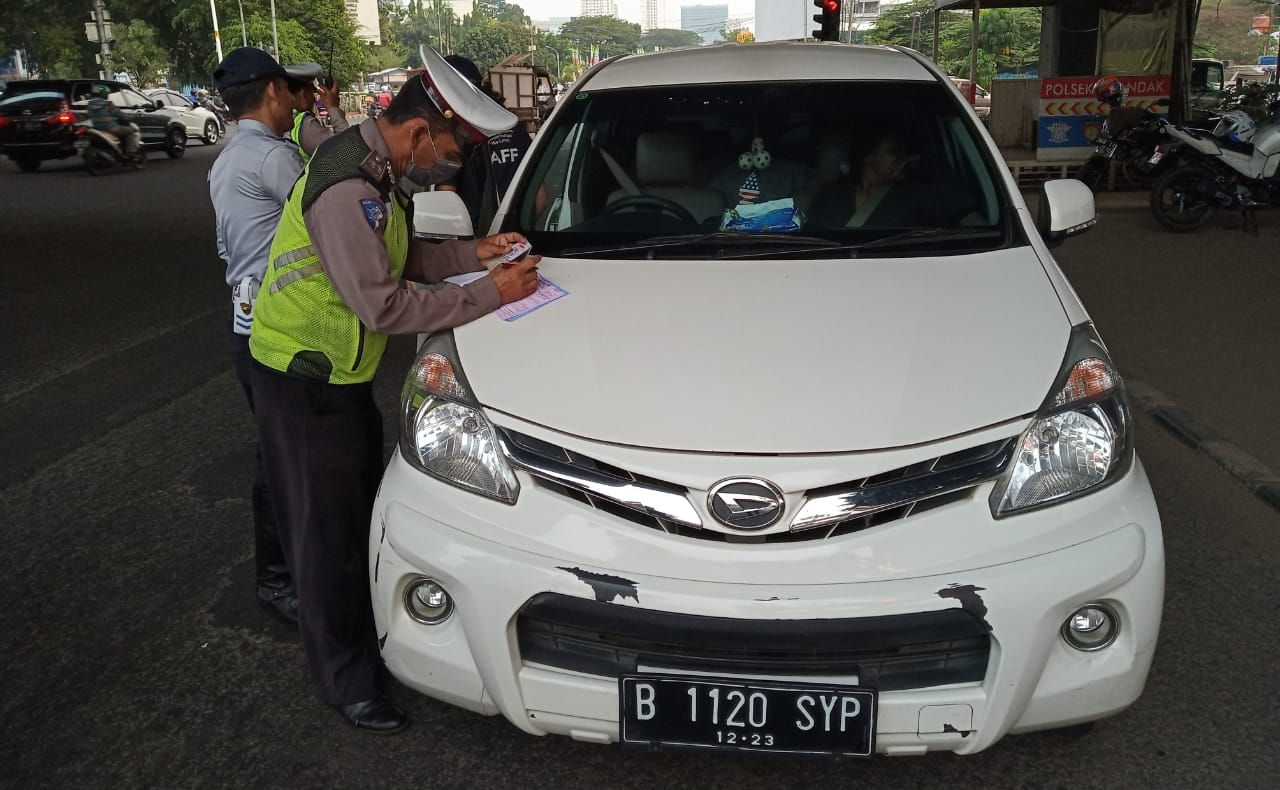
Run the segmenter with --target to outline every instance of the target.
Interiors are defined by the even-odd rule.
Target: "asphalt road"
[[[308,694],[297,639],[252,604],[247,472],[252,427],[226,360],[224,328],[227,295],[215,249],[204,175],[218,150],[193,146],[179,162],[154,153],[146,171],[91,179],[74,162],[56,163],[31,176],[0,163],[0,537],[0,787],[360,787],[779,788],[874,786],[882,788],[1262,788],[1280,786],[1276,731],[1280,517],[1212,463],[1140,416],[1138,444],[1162,508],[1168,554],[1168,589],[1162,638],[1146,693],[1132,709],[1082,734],[1049,733],[1007,738],[983,754],[826,764],[725,757],[643,754],[522,734],[503,720],[464,712],[398,688],[396,696],[416,717],[409,732],[386,740],[352,731]],[[1164,391],[1254,454],[1280,469],[1277,411],[1277,215],[1263,216],[1261,237],[1246,237],[1222,224],[1191,237],[1167,236],[1122,199],[1106,203],[1100,228],[1063,248],[1060,257],[1126,373]],[[387,359],[379,396],[386,412],[394,404],[409,348],[399,341]]]

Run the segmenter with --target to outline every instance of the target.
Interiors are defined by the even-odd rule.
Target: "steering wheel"
[[[692,214],[684,207],[672,200],[654,195],[639,194],[625,197],[604,207],[601,216],[606,216],[618,213],[624,209],[646,207],[653,208],[686,223],[693,225],[699,224]]]

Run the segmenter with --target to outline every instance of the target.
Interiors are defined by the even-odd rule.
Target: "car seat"
[[[636,181],[641,193],[671,200],[685,208],[700,222],[722,215],[724,202],[718,191],[702,186],[695,186],[695,162],[692,147],[687,138],[666,132],[647,132],[639,135],[636,144]],[[632,194],[625,189],[617,189],[608,196],[607,203],[614,203]]]
[[[851,144],[847,134],[825,134],[817,144],[816,168],[817,180],[815,184],[799,191],[795,197],[797,208],[809,213],[815,196],[826,186],[834,183],[847,175],[847,170],[851,163]]]

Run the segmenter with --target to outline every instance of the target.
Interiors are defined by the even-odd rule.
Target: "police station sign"
[[[1040,106],[1037,134],[1037,159],[1043,161],[1077,160],[1087,158],[1101,127],[1103,118],[1101,109],[1093,94],[1093,86],[1099,77],[1078,77],[1046,78],[1041,81]],[[1171,77],[1167,75],[1119,76],[1130,91],[1125,105],[1146,108],[1163,113],[1166,109],[1159,106],[1157,101],[1170,95]]]

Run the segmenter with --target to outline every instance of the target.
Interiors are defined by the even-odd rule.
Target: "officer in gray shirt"
[[[303,167],[298,150],[284,135],[291,129],[296,98],[289,90],[290,78],[298,79],[262,50],[241,47],[228,54],[214,72],[215,84],[237,122],[237,131],[218,156],[209,173],[210,196],[215,210],[218,254],[227,263],[226,280],[231,289],[230,347],[233,367],[252,411],[254,403],[249,380],[251,361],[248,345],[255,299],[267,265],[270,247],[286,200]],[[256,450],[253,472],[252,505],[254,519],[257,599],[267,611],[289,623],[297,623],[297,596],[281,545],[260,455]]]

